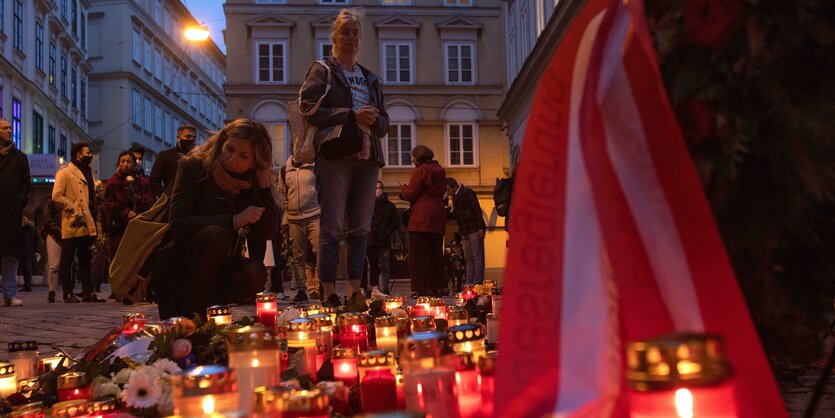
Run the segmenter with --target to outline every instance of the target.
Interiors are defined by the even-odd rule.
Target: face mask
[[[85,165],[89,165],[91,162],[93,158],[92,156],[82,156],[80,160],[81,163]]]
[[[181,148],[187,150],[188,150],[192,149],[195,145],[195,141],[193,140],[181,140],[179,143]]]

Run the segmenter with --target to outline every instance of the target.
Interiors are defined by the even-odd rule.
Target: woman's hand
[[[379,110],[371,106],[367,105],[362,108],[354,112],[357,124],[368,127],[372,125],[376,121],[379,116]]]
[[[262,215],[265,209],[264,207],[250,206],[245,209],[233,217],[234,223],[234,227],[236,230],[244,226],[252,224],[258,221]]]

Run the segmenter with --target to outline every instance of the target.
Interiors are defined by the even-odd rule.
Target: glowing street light
[[[209,37],[209,30],[204,26],[200,25],[198,26],[190,27],[185,30],[184,33],[185,38],[189,41],[206,41]]]

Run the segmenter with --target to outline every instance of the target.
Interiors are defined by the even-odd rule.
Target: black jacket
[[[44,241],[48,235],[53,237],[57,242],[61,242],[61,222],[62,210],[51,198],[47,197],[47,199],[37,207],[35,215],[35,222],[40,228],[40,236]]]
[[[353,107],[352,95],[349,84],[339,63],[332,56],[325,61],[332,71],[332,87],[316,112],[307,118],[308,122],[320,128],[316,135],[317,143],[321,144],[320,153],[327,158],[340,158],[360,151],[362,144],[361,139],[357,135],[357,127]],[[388,133],[389,117],[385,109],[384,99],[378,76],[360,65],[361,69],[367,80],[371,105],[379,109],[379,117],[371,127],[373,157],[381,168],[385,162],[380,139]],[[325,92],[327,82],[327,70],[315,62],[310,68],[300,91],[300,111],[307,112],[313,107]]]
[[[167,196],[171,197],[177,173],[179,159],[180,160],[185,154],[177,147],[162,151],[158,155],[153,165],[149,179],[152,193],[157,197],[161,196],[164,192]]]
[[[391,234],[399,228],[400,224],[400,216],[395,205],[389,201],[385,192],[379,199],[375,199],[375,205],[368,240],[368,246],[376,246],[389,247]]]
[[[39,235],[37,227],[31,224],[29,224],[22,227],[21,240],[21,247],[20,256],[27,257],[35,256],[34,255],[41,243],[41,239]]]
[[[467,235],[480,230],[486,230],[486,226],[481,208],[476,193],[468,187],[460,186],[458,192],[453,195],[453,209],[449,214],[449,218],[456,220],[459,228],[459,232],[463,235]]]
[[[0,197],[2,197],[2,204],[0,204],[0,256],[18,256],[20,251],[20,238],[23,212],[27,204],[30,185],[30,172],[26,155],[17,149],[12,149],[6,156],[0,155]]]

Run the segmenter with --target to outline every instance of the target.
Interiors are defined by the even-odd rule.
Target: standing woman
[[[411,157],[416,167],[411,175],[409,183],[402,185],[400,198],[411,203],[408,226],[409,240],[409,266],[413,296],[422,295],[445,296],[447,282],[443,264],[443,239],[446,223],[446,211],[444,205],[444,196],[446,189],[446,172],[434,158],[434,153],[426,146],[418,145],[411,152]]]
[[[384,161],[380,138],[386,135],[389,123],[379,79],[376,75],[356,62],[361,40],[363,13],[361,9],[343,9],[336,18],[332,27],[333,53],[326,61],[332,75],[331,88],[316,111],[306,119],[309,123],[320,128],[316,138],[319,149],[316,162],[318,195],[321,209],[318,267],[325,306],[338,306],[341,302],[334,292],[340,240],[347,240],[348,297],[352,297],[359,288],[366,260],[366,246],[375,202],[375,184]],[[311,111],[326,91],[329,70],[315,62],[309,70],[300,92],[300,110],[305,113]]]
[[[263,289],[267,271],[258,259],[246,264],[232,254],[237,254],[244,236],[265,240],[275,236],[278,229],[277,207],[273,195],[272,149],[269,134],[261,123],[247,119],[237,119],[218,131],[203,145],[193,150],[180,161],[170,203],[170,235],[173,239],[167,246],[159,267],[154,273],[152,282],[159,304],[160,317],[204,315],[207,306],[236,302],[250,298]]]

